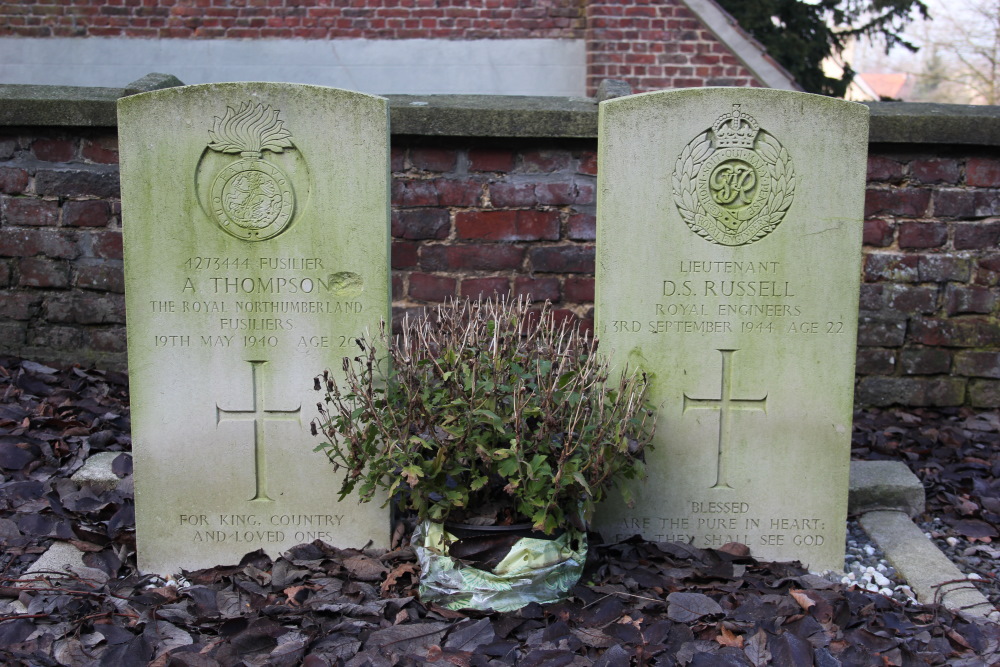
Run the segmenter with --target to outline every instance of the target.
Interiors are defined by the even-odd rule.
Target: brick
[[[13,167],[0,167],[0,193],[13,194],[19,194],[24,193],[29,183],[29,173],[24,169]]]
[[[119,162],[118,141],[117,136],[105,136],[94,139],[85,139],[81,151],[82,157],[89,161],[101,164],[116,164]]]
[[[434,186],[437,191],[439,206],[462,206],[466,207],[479,205],[483,190],[483,184],[476,180],[462,179],[439,179],[434,181]]]
[[[906,339],[906,319],[893,318],[875,313],[861,313],[859,317],[858,346],[883,347],[901,347]]]
[[[974,217],[990,217],[1000,215],[1000,190],[993,189],[991,190],[978,190],[974,192]]]
[[[106,293],[97,294],[72,292],[62,293],[57,296],[47,299],[44,305],[44,316],[47,321],[60,324],[125,324],[125,307],[124,296],[120,294]]]
[[[948,374],[951,367],[952,356],[949,351],[937,348],[904,348],[900,353],[900,367],[904,375],[929,375]]]
[[[108,262],[99,264],[87,265],[77,267],[75,285],[81,288],[119,293],[125,293],[123,266],[116,262]]]
[[[554,211],[505,211],[461,211],[456,213],[455,220],[456,234],[459,239],[501,241],[521,241],[558,240],[560,228],[559,214]]]
[[[531,207],[538,204],[534,182],[514,182],[506,181],[489,184],[490,201],[493,207],[500,208]]]
[[[438,271],[461,270],[472,270],[495,271],[520,269],[524,261],[525,251],[523,247],[492,244],[467,244],[469,245],[431,246],[423,246],[420,251],[419,266],[425,270]]]
[[[526,277],[517,277],[514,281],[513,295],[516,297],[529,297],[534,301],[547,301],[556,302],[560,301],[560,287],[558,278],[548,277],[544,278]]]
[[[391,247],[391,269],[405,269],[417,267],[418,249],[418,244],[404,241],[393,241]]]
[[[122,242],[122,238],[121,231],[96,232],[90,235],[91,243],[91,252],[93,257],[108,259],[123,259]]]
[[[1000,352],[992,351],[963,350],[956,353],[954,360],[954,374],[962,376],[1000,379]]]
[[[968,286],[949,284],[945,291],[945,302],[946,310],[949,315],[968,314],[986,314],[991,313],[996,305],[996,298],[995,291],[986,287],[976,286]]]
[[[864,245],[876,247],[886,247],[892,245],[894,238],[894,228],[890,222],[882,219],[864,220],[863,237],[863,241]]]
[[[66,201],[63,206],[63,225],[73,227],[106,227],[111,219],[111,208],[108,202],[96,200],[88,200],[84,201]]]
[[[975,408],[983,408],[990,409],[1000,407],[1000,382],[996,381],[974,379],[969,382],[968,391],[968,403]]]
[[[17,257],[30,257],[38,255],[61,259],[73,259],[80,255],[80,251],[73,238],[60,231],[45,228],[33,229],[0,228],[0,256]]]
[[[904,222],[900,225],[898,245],[902,249],[920,249],[941,247],[947,243],[948,235],[947,225],[943,223],[917,222]]]
[[[504,149],[471,149],[468,154],[470,171],[483,172],[508,172],[514,169],[515,160],[513,151]]]
[[[935,189],[933,193],[933,205],[934,215],[940,217],[967,218],[975,216],[975,193],[967,190]]]
[[[17,148],[17,140],[13,137],[0,137],[0,160],[8,160],[12,158]]]
[[[38,257],[20,259],[18,269],[19,277],[18,284],[23,287],[53,288],[60,289],[69,287],[70,281],[70,267],[66,262]]]
[[[420,273],[412,273],[409,277],[409,296],[414,299],[423,301],[442,302],[448,298],[456,295],[457,279]]]
[[[860,302],[859,309],[863,310],[878,311],[882,309],[885,301],[884,292],[885,285],[881,284],[862,283],[860,287]]]
[[[865,200],[865,219],[881,214],[912,218],[924,217],[928,209],[931,196],[931,190],[921,190],[910,188],[900,188],[891,190],[877,189],[867,189]]]
[[[36,316],[42,300],[42,295],[34,291],[5,291],[0,301],[0,318],[25,321],[32,319]]]
[[[405,170],[405,157],[406,153],[404,148],[394,146],[390,150],[390,169],[393,173]]]
[[[920,258],[914,255],[907,255],[887,253],[867,254],[864,259],[864,281],[873,282],[884,280],[894,282],[917,282],[919,278],[918,266]]]
[[[435,171],[440,172],[453,171],[457,164],[458,154],[455,150],[435,148],[410,148],[410,162],[412,166],[419,170],[426,171]]]
[[[10,287],[13,283],[13,277],[12,260],[0,261],[0,288]]]
[[[26,343],[28,324],[27,322],[0,321],[0,341],[3,341],[3,348],[13,354],[18,354],[18,350],[22,348]]]
[[[41,196],[114,198],[120,198],[119,175],[116,165],[82,165],[80,166],[50,167],[40,168],[35,172],[35,192]]]
[[[964,403],[966,383],[965,379],[953,378],[901,378],[872,376],[861,378],[858,384],[855,401],[861,406],[885,407],[893,405],[928,407],[940,407],[959,406]]]
[[[593,273],[595,268],[595,254],[593,246],[588,246],[566,245],[568,246],[555,246],[530,249],[529,254],[530,263],[534,271],[546,273]]]
[[[862,347],[857,350],[856,365],[856,374],[861,375],[890,375],[894,372],[897,350],[873,347]]]
[[[956,250],[973,250],[995,248],[1000,242],[1000,221],[991,221],[987,222],[963,223],[954,223],[954,237],[953,242]]]
[[[971,279],[972,265],[972,259],[940,254],[938,255],[923,255],[919,257],[918,266],[919,280],[923,282],[967,282]]]
[[[86,332],[89,348],[100,352],[123,353],[127,351],[125,327],[116,326],[97,329],[90,329]]]
[[[954,159],[931,158],[927,159],[917,159],[911,162],[910,167],[912,177],[917,182],[927,184],[954,184],[958,183],[960,176],[959,164]]]
[[[391,297],[394,301],[403,299],[405,295],[405,283],[403,275],[394,272],[391,277]]]
[[[1000,254],[990,254],[976,259],[978,269],[975,276],[975,283],[979,285],[994,286],[1000,284]]]
[[[566,278],[564,285],[564,297],[566,301],[580,303],[593,303],[595,291],[595,279],[587,277],[570,276]]]
[[[586,151],[580,155],[577,169],[577,173],[593,176],[597,176],[597,156],[596,151]]]
[[[569,217],[567,225],[567,235],[569,239],[576,241],[592,241],[596,240],[596,216],[590,212],[574,212]]]
[[[904,175],[903,164],[897,161],[884,156],[872,155],[868,156],[867,173],[867,180],[870,182],[881,182],[893,184],[897,184],[903,181]]]
[[[74,142],[70,140],[54,139],[37,139],[32,143],[31,148],[34,155],[40,160],[48,162],[68,162],[73,158],[76,148]]]
[[[969,347],[1000,346],[1000,323],[996,319],[976,318],[938,319],[926,318],[914,318],[910,324],[909,340],[925,345],[945,347]]]
[[[0,196],[0,221],[9,226],[31,226],[36,227],[57,225],[59,210],[57,201],[39,199],[31,197],[14,197]]]
[[[508,297],[510,294],[510,283],[508,278],[502,277],[485,277],[479,278],[462,279],[460,287],[462,297],[472,299],[488,298],[497,295]]]
[[[450,216],[447,210],[431,208],[415,209],[394,210],[391,217],[392,221],[392,237],[411,240],[434,239],[446,239],[450,233]]]
[[[888,309],[905,315],[914,314],[931,314],[937,310],[937,297],[938,291],[937,287],[916,286],[905,284],[901,285],[885,285],[885,304]]]
[[[43,327],[35,327],[28,329],[26,339],[27,344],[34,347],[57,350],[83,350],[86,342],[86,333],[78,327],[56,326],[45,326]]]
[[[1000,160],[983,158],[970,158],[966,165],[966,184],[971,186],[980,187],[996,187],[1000,186]]]
[[[521,170],[526,172],[535,173],[549,173],[569,169],[571,162],[571,156],[568,151],[560,150],[540,150],[524,152],[521,156]]]
[[[421,180],[394,178],[391,187],[392,206],[405,207],[426,207],[438,205],[438,194],[433,181]]]

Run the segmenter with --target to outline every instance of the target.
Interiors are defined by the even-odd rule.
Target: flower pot
[[[569,528],[558,535],[548,536],[531,530],[529,526],[460,526],[457,531],[472,536],[461,538],[452,532],[453,526],[424,521],[415,530],[412,540],[421,568],[419,591],[421,600],[438,604],[444,608],[513,611],[533,602],[548,603],[563,600],[582,574],[587,548],[585,533]],[[462,555],[488,552],[488,558],[478,561]]]

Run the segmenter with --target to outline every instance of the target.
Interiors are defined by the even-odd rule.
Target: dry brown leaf
[[[389,570],[379,560],[363,555],[357,555],[348,558],[343,561],[343,565],[353,577],[362,581],[379,581]]]
[[[808,611],[810,607],[814,606],[816,603],[804,590],[798,589],[790,589],[790,594],[800,606],[804,610]]]
[[[736,635],[723,625],[720,623],[720,634],[715,637],[715,641],[722,645],[742,649],[744,646],[744,639],[742,635]]]
[[[387,575],[380,588],[383,595],[393,586],[396,584],[400,577],[406,574],[410,574],[415,576],[419,574],[419,566],[415,563],[402,563],[395,568]]]

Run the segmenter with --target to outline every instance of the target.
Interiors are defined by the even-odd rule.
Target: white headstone
[[[766,89],[722,88],[649,93],[603,102],[600,107],[598,241],[596,316],[602,349],[613,351],[617,364],[641,367],[653,377],[652,399],[659,407],[655,450],[647,458],[649,478],[636,488],[638,499],[633,510],[613,501],[596,523],[606,539],[640,534],[652,540],[689,542],[699,547],[720,547],[729,542],[745,543],[757,558],[800,561],[815,570],[843,568],[869,110],[861,105],[819,96]]]
[[[309,428],[320,396],[313,388],[313,377],[327,368],[339,374],[342,357],[357,351],[352,339],[389,316],[388,221],[388,107],[382,98],[329,88],[269,83],[189,85],[120,99],[119,117],[128,339],[139,567],[158,574],[235,563],[246,553],[262,548],[273,557],[294,545],[319,539],[337,546],[387,545],[389,534],[387,511],[377,502],[361,505],[352,497],[338,503],[339,479],[316,447]]]

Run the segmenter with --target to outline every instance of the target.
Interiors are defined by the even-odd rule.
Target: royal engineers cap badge
[[[781,223],[793,199],[795,183],[793,166],[788,152],[775,137],[760,128],[757,121],[734,104],[731,112],[718,118],[711,128],[700,134],[685,146],[677,160],[672,177],[674,201],[683,219],[690,229],[708,241],[728,246],[746,245],[759,240],[770,233]]]
[[[234,237],[248,241],[260,241],[273,238],[287,229],[295,213],[296,201],[291,179],[280,167],[264,157],[266,152],[277,154],[295,150],[290,132],[284,128],[278,111],[264,105],[248,101],[241,105],[239,112],[228,106],[224,118],[215,117],[208,148],[220,154],[239,154],[241,159],[225,164],[207,184],[203,207],[221,228]]]

